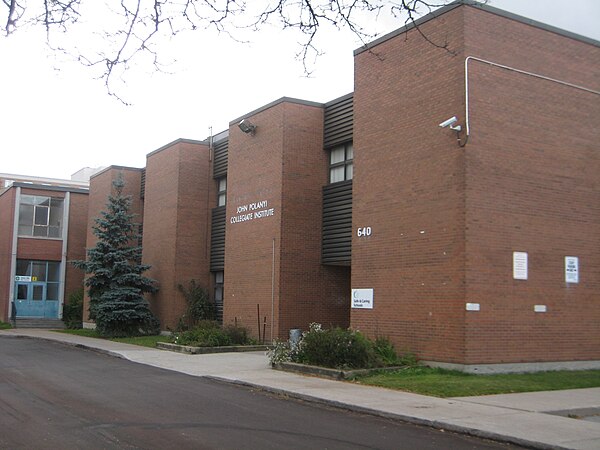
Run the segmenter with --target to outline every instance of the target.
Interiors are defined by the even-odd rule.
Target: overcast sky
[[[216,133],[226,129],[230,121],[285,95],[322,103],[353,91],[353,52],[360,44],[348,33],[330,32],[320,48],[326,53],[317,60],[312,77],[305,77],[300,63],[295,59],[297,36],[274,30],[253,35],[251,44],[241,44],[213,33],[197,32],[177,40],[165,49],[178,62],[170,67],[171,75],[134,69],[127,79],[127,85],[118,92],[134,105],[126,106],[107,95],[102,82],[92,79],[86,69],[76,64],[58,65],[47,53],[38,36],[28,32],[0,39],[0,172],[67,179],[80,168],[116,165],[144,167],[146,154],[178,138],[205,139],[209,134],[209,126]],[[600,0],[491,0],[490,5],[600,41]],[[383,17],[378,26],[379,31],[389,32],[403,25]]]

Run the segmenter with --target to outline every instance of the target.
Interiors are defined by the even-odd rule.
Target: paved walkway
[[[51,340],[106,353],[139,363],[196,376],[210,377],[235,383],[253,386],[303,399],[339,406],[349,409],[436,427],[543,449],[600,449],[600,388],[444,399],[294,374],[272,370],[265,355],[261,352],[190,355],[35,329],[14,329],[0,331],[0,335],[28,337]],[[570,418],[569,414],[580,417],[585,419]]]

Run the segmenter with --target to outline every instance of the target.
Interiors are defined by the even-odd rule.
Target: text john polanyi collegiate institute
[[[274,208],[268,208],[268,200],[262,200],[257,202],[238,206],[236,211],[237,215],[231,217],[230,222],[231,224],[249,221],[256,219],[265,218],[274,215]]]

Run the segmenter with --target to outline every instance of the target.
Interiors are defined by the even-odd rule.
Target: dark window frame
[[[328,148],[329,158],[329,184],[352,180],[353,178],[353,155],[354,151],[353,146],[353,142],[347,142],[347,143],[335,146],[329,149]],[[332,162],[334,151],[342,149],[344,150],[344,157],[342,161]],[[343,179],[338,179],[333,182],[333,175],[339,168],[343,168],[344,176],[343,174]]]
[[[217,207],[226,206],[227,200],[227,178],[228,177],[224,176],[217,179],[216,178],[217,186]],[[221,189],[221,182],[224,182],[225,186],[224,189]]]

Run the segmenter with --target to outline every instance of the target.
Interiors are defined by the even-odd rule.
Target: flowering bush
[[[294,362],[333,368],[369,368],[383,365],[379,359],[372,343],[364,335],[357,331],[337,327],[325,330],[317,323],[311,323],[308,331],[303,333],[300,341],[297,346],[291,346],[285,342],[277,341],[268,353],[271,363],[276,364],[283,362]]]

